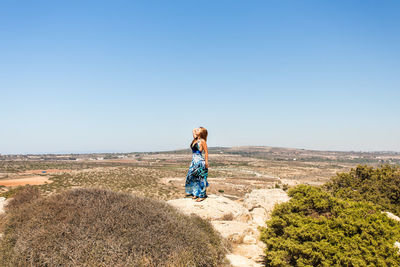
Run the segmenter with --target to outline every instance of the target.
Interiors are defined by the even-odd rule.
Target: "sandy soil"
[[[39,185],[47,183],[51,183],[52,181],[47,178],[49,177],[41,176],[33,176],[31,177],[20,178],[12,179],[6,179],[0,180],[0,185],[7,186],[5,187],[13,186],[24,185],[28,184],[33,185]]]

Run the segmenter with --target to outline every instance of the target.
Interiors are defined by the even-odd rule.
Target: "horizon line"
[[[106,150],[86,151],[74,152],[70,151],[48,152],[41,152],[19,153],[0,153],[0,156],[6,156],[29,155],[52,155],[85,154],[120,154],[143,153],[162,153],[175,151],[182,150],[189,150],[189,148],[180,148],[176,149],[168,150],[138,151],[134,151],[126,152],[114,150]],[[268,147],[272,148],[293,149],[310,151],[327,152],[340,152],[344,153],[348,152],[359,153],[400,153],[400,151],[392,150],[332,150],[312,149],[293,147],[276,146],[260,145],[243,145],[239,146],[214,146],[208,148],[229,148],[252,147]]]

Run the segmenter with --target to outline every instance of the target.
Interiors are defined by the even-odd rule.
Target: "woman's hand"
[[[207,168],[208,170],[209,165],[207,161],[205,164],[205,168]]]

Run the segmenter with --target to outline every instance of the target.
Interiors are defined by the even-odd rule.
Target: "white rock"
[[[382,212],[384,213],[390,218],[399,222],[400,222],[400,217],[397,216],[390,212],[384,211],[386,212]]]
[[[245,195],[243,203],[244,207],[246,207],[250,212],[256,208],[264,208],[268,215],[272,211],[275,204],[285,202],[289,200],[290,198],[284,190],[277,188],[272,189],[257,189]]]
[[[225,256],[230,262],[233,267],[261,267],[262,265],[252,260],[247,258],[240,255],[233,254],[229,254]]]
[[[255,244],[257,243],[257,239],[253,236],[249,235],[245,235],[247,236],[244,236],[243,241],[243,243],[248,244]]]
[[[4,197],[0,197],[0,214],[3,213],[4,213],[4,207],[6,203],[6,198]]]
[[[247,223],[236,221],[213,221],[211,222],[215,229],[225,238],[233,242],[234,243],[242,243],[245,236],[250,234],[256,235],[258,234],[258,230]]]
[[[250,213],[252,217],[253,222],[258,226],[265,226],[265,223],[268,218],[268,214],[266,212],[264,208],[254,208]]]
[[[257,244],[240,244],[235,246],[233,250],[233,253],[237,255],[242,255],[242,256],[257,262],[262,260],[262,259],[264,255],[265,244],[261,242],[257,242]]]
[[[190,198],[175,199],[167,201],[167,202],[181,211],[186,214],[195,214],[199,216],[204,219],[217,220],[223,220],[227,217],[233,216],[233,220],[235,220],[243,222],[247,222],[251,217],[249,211],[240,204],[225,197],[216,195],[209,195],[204,201],[198,202]]]

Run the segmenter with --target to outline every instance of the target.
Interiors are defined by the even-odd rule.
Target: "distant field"
[[[57,155],[26,155],[0,156],[0,191],[4,194],[17,185],[22,185],[26,183],[35,184],[46,194],[59,191],[66,188],[87,187],[98,187],[138,194],[160,199],[169,199],[179,197],[184,194],[184,182],[191,159],[191,154],[188,149],[172,151],[147,153],[79,154]],[[400,154],[392,152],[363,153],[355,152],[315,151],[308,150],[266,147],[233,147],[231,148],[210,148],[209,163],[209,177],[210,187],[207,192],[224,195],[233,199],[242,198],[244,194],[256,188],[275,187],[289,187],[300,183],[309,184],[322,184],[338,172],[345,172],[359,164],[366,164],[377,166],[384,163],[395,164],[400,164]]]

